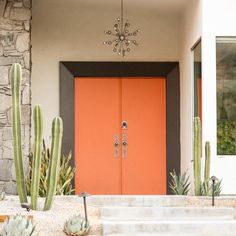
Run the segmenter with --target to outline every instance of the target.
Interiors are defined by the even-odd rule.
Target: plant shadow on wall
[[[212,181],[211,182],[210,175],[211,156],[210,147],[210,142],[207,141],[205,144],[205,158],[204,175],[204,179],[202,182],[201,175],[202,171],[201,168],[202,150],[201,143],[202,145],[201,134],[201,122],[199,117],[195,117],[194,120],[194,164],[193,162],[194,170],[194,190],[195,196],[210,196],[214,195],[219,197],[222,189],[222,180],[217,181],[214,185]],[[175,170],[169,174],[172,176],[169,185],[172,193],[176,195],[187,195],[190,190],[190,178],[187,174],[187,171],[182,174],[176,174]]]

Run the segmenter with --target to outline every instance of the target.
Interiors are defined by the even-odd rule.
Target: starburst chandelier
[[[104,33],[114,38],[111,39],[103,42],[104,46],[105,45],[113,46],[113,53],[117,53],[123,57],[128,53],[131,51],[131,46],[133,45],[138,46],[138,44],[135,38],[140,31],[140,29],[133,31],[130,30],[130,23],[126,20],[124,24],[124,15],[123,0],[121,0],[121,14],[120,18],[115,19],[118,21],[114,24],[114,31],[110,30],[105,31]]]

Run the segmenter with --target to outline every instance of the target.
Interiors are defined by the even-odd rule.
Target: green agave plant
[[[201,196],[212,196],[213,192],[213,185],[211,181],[210,180],[207,182],[203,182],[201,186]],[[220,196],[222,189],[222,180],[221,180],[217,182],[216,182],[214,186],[214,195],[216,196]]]
[[[175,195],[187,195],[190,189],[190,185],[189,176],[187,176],[187,172],[185,172],[181,175],[182,174],[177,175],[174,169],[173,172],[170,172],[171,178],[171,182],[170,180],[169,186],[171,190],[171,192]]]
[[[59,178],[57,184],[56,191],[56,195],[71,195],[74,191],[74,190],[71,183],[74,176],[75,170],[75,168],[72,168],[69,163],[72,157],[71,152],[67,155],[62,155],[59,172]],[[50,151],[47,147],[46,149],[45,141],[43,141],[43,146],[41,164],[40,174],[39,191],[39,196],[42,197],[46,197],[47,193],[48,183],[49,168],[50,156]],[[32,178],[32,154],[30,154],[29,159],[29,170],[28,175],[26,180],[26,184],[27,194],[30,195],[30,191]]]
[[[2,236],[32,236],[35,229],[35,227],[30,219],[27,219],[27,218],[20,215],[15,215],[17,216],[12,216],[4,222],[3,227],[0,234]]]
[[[88,234],[88,233],[90,229],[89,222],[85,220],[86,219],[80,216],[82,215],[74,215],[67,220],[64,225],[64,231],[67,235],[72,236],[77,236],[84,235]]]

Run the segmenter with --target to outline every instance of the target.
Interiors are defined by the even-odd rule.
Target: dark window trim
[[[180,171],[180,83],[179,62],[60,62],[60,115],[63,119],[64,123],[64,132],[62,148],[63,152],[68,153],[71,149],[72,153],[72,158],[71,162],[74,166],[74,89],[74,83],[75,77],[151,77],[166,77],[166,153],[166,179],[167,193],[170,193],[168,186],[170,179],[170,173],[174,168],[178,174]]]

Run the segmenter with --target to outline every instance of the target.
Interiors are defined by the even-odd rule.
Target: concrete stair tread
[[[219,207],[205,206],[201,207],[187,206],[168,206],[164,207],[158,206],[104,206],[100,208],[103,209],[136,209],[134,208],[141,209],[174,209],[180,209],[201,210],[199,209],[208,210],[230,210],[228,209],[234,210],[234,208],[232,207]]]
[[[106,236],[149,236],[153,235],[158,236],[175,236],[177,235],[184,236],[236,236],[236,221],[232,220],[222,221],[191,221],[184,221],[149,221],[145,222],[141,221],[117,221],[113,222],[109,221],[103,221],[103,235]]]
[[[174,220],[178,221],[183,220],[224,220],[231,220],[234,218],[235,212],[234,208],[216,207],[200,207],[202,208],[194,207],[103,207],[100,209],[101,215],[101,219],[106,220],[138,220],[148,221],[149,220],[158,220],[162,221],[167,220]]]
[[[162,195],[93,195],[95,196],[90,196],[87,200],[88,204],[92,205],[103,206],[182,206],[186,204],[187,202],[188,197],[186,196],[178,196],[170,195],[166,196]]]
[[[236,227],[236,220],[220,220],[222,221],[215,220],[211,220],[207,221],[203,220],[184,220],[180,221],[172,220],[165,220],[161,221],[157,220],[151,220],[144,223],[147,224],[157,224],[161,225],[166,224],[177,224],[181,225],[182,224],[223,224],[221,225],[228,224],[234,224]],[[115,221],[107,220],[103,220],[102,223],[105,224],[125,224],[129,225],[130,223],[135,224],[139,224],[143,222],[143,220],[128,220],[130,221],[124,220],[119,220]]]

